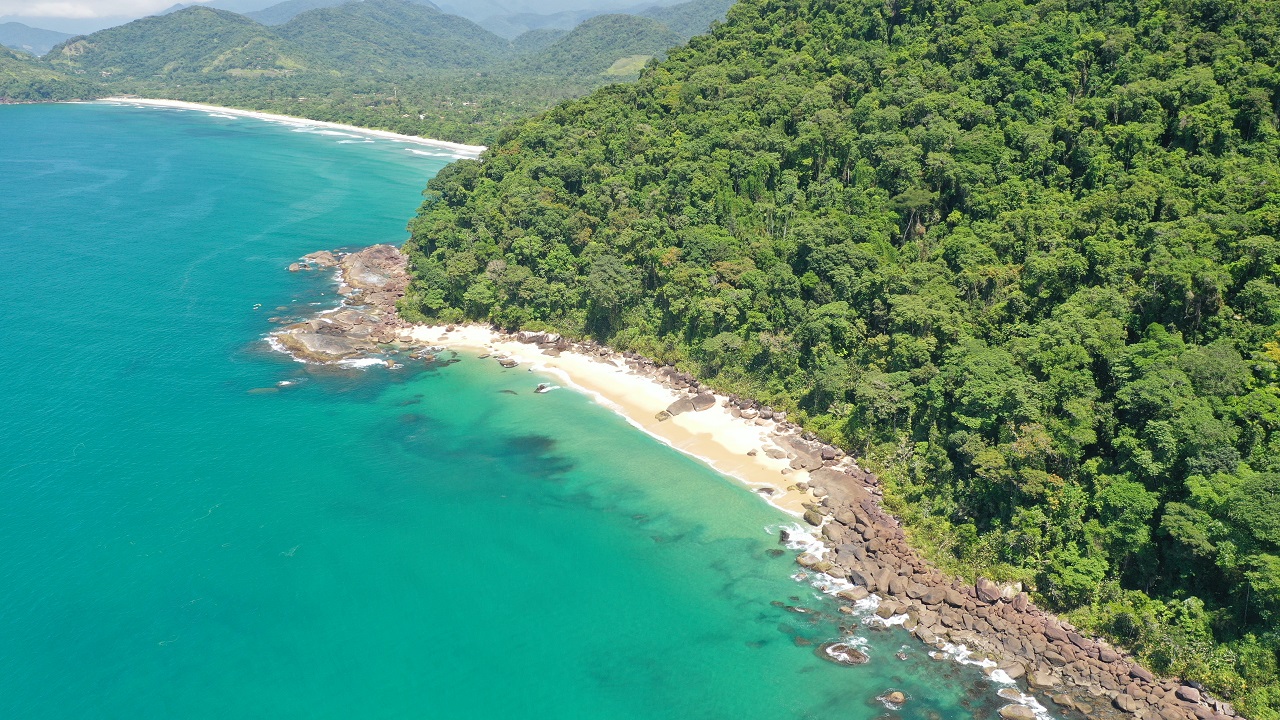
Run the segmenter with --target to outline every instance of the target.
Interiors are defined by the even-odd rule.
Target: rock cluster
[[[807,522],[816,527],[831,550],[832,561],[803,555],[796,562],[853,583],[856,588],[841,593],[841,599],[854,602],[876,592],[882,599],[878,613],[883,617],[906,614],[905,628],[927,645],[960,644],[996,662],[995,668],[1015,679],[1025,677],[1028,685],[1060,706],[1080,711],[1089,717],[1100,718],[1130,715],[1147,720],[1225,720],[1235,713],[1228,703],[1207,699],[1198,689],[1170,680],[1160,680],[1104,642],[1080,634],[1076,628],[1036,607],[1019,585],[1000,585],[982,577],[970,584],[948,576],[927,564],[910,548],[898,522],[881,508],[873,474],[821,468],[810,471],[810,483],[820,483],[827,494],[804,515]],[[1005,717],[1015,720],[1022,710],[1011,709]]]
[[[408,283],[407,259],[395,246],[376,245],[350,254],[322,251],[305,256],[302,260],[289,266],[290,271],[300,271],[337,268],[340,278],[339,292],[343,298],[341,306],[333,311],[320,314],[308,320],[286,326],[273,334],[277,342],[295,356],[308,361],[325,363],[364,356],[376,351],[379,347],[397,342],[401,331],[411,326],[396,314],[396,304],[403,296]]]

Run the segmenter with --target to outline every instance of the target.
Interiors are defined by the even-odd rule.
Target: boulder
[[[858,602],[868,597],[869,593],[865,587],[854,587],[847,590],[840,591],[837,596],[842,599],[851,602]]]
[[[1138,702],[1132,696],[1122,693],[1116,696],[1113,700],[1113,704],[1115,708],[1128,713],[1135,713],[1139,707]]]
[[[983,602],[989,604],[994,604],[1001,599],[1001,592],[1000,587],[987,578],[979,577],[975,585],[975,590],[978,598]]]
[[[691,401],[693,411],[702,411],[715,406],[715,396],[710,393],[702,393],[693,397]]]
[[[1194,687],[1184,685],[1179,687],[1175,692],[1177,697],[1185,701],[1193,703],[1199,703],[1201,700],[1200,692]]]
[[[876,611],[876,615],[884,619],[890,618],[898,614],[902,607],[899,603],[891,600],[882,600]]]
[[[894,574],[890,579],[888,585],[888,591],[892,594],[901,596],[905,594],[907,590],[908,580],[904,576]]]
[[[855,647],[846,643],[839,642],[823,643],[816,649],[816,653],[819,657],[834,663],[847,666],[854,666],[864,664],[869,660],[867,655]]]
[[[1025,668],[1021,663],[1015,662],[1006,662],[998,665],[997,669],[1002,671],[1012,679],[1016,680],[1025,674]]]
[[[1005,720],[1035,720],[1035,712],[1029,707],[1022,705],[1011,704],[1000,707],[999,716]]]
[[[871,589],[874,582],[870,574],[858,568],[849,568],[848,577],[848,581],[858,586],[863,586],[863,589]]]
[[[692,398],[688,397],[683,397],[669,405],[665,410],[670,416],[674,416],[693,411],[696,409]]]
[[[945,601],[948,591],[943,588],[937,587],[933,587],[926,590],[920,597],[921,602],[927,605],[938,605]]]
[[[1130,668],[1129,673],[1130,677],[1150,683],[1154,683],[1155,679],[1153,674],[1141,666],[1135,665]]]
[[[1040,689],[1051,688],[1058,685],[1057,679],[1051,674],[1043,670],[1037,670],[1028,677],[1028,683],[1031,687]]]
[[[913,631],[913,633],[919,640],[928,645],[934,645],[937,641],[937,635],[924,625],[920,623]]]
[[[1026,611],[1029,603],[1029,598],[1026,592],[1020,592],[1015,595],[1011,601],[1012,606],[1016,611],[1021,612]]]

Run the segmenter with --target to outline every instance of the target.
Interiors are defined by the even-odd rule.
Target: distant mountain
[[[33,57],[11,50],[6,47],[0,47],[0,103],[16,101],[37,101],[83,99],[100,96],[101,92],[94,83],[81,78],[72,78],[54,70]]]
[[[555,14],[568,11],[575,12],[585,12],[591,15],[621,13],[634,13],[650,6],[676,4],[681,0],[595,0],[436,0],[442,11],[459,15],[481,22],[489,18],[520,14]]]
[[[276,4],[279,0],[213,0],[212,2],[202,3],[207,7],[225,10],[242,14],[246,14],[262,10]]]
[[[530,30],[519,35],[512,42],[513,49],[517,55],[524,55],[536,53],[545,49],[569,34],[568,30],[557,28],[539,28]]]
[[[654,19],[632,15],[614,14],[593,17],[583,22],[566,36],[526,60],[527,67],[537,71],[571,75],[597,75],[606,74],[620,78],[635,76],[651,57],[665,55],[670,48],[682,44],[685,39]]]
[[[670,6],[655,6],[642,11],[638,14],[658,21],[674,32],[686,39],[705,33],[714,21],[723,21],[729,8],[735,4],[736,0],[692,0],[692,1]]]
[[[148,17],[81,37],[73,38],[54,48],[45,58],[57,68],[78,73],[96,73],[102,77],[161,77],[185,74],[243,76],[281,75],[305,68],[304,56],[257,22],[235,13],[196,5],[167,15]]]
[[[0,44],[11,49],[24,51],[37,56],[43,55],[56,45],[72,36],[69,34],[55,31],[36,28],[17,22],[8,22],[0,24]]]
[[[312,10],[301,14],[277,28],[277,34],[313,57],[323,57],[340,69],[354,72],[411,73],[432,68],[474,68],[490,66],[511,56],[511,43],[467,19],[444,13],[435,7],[405,0],[365,0],[335,7]]]
[[[245,13],[245,15],[265,25],[271,26],[284,24],[298,15],[311,10],[333,7],[343,4],[350,0],[287,0],[261,10]]]
[[[477,21],[481,26],[502,37],[513,39],[531,30],[548,29],[560,29],[567,32],[589,18],[606,13],[598,10],[574,10],[548,14],[530,13],[517,13],[487,17]]]
[[[167,15],[191,7],[200,6],[230,11],[248,16],[253,12],[259,11],[272,5],[273,0],[215,0],[211,2],[177,3],[153,14],[158,15]],[[339,2],[345,2],[349,0],[336,0],[335,4]]]

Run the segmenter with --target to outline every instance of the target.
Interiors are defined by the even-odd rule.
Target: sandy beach
[[[753,421],[734,417],[724,405],[725,398],[718,395],[715,407],[699,412],[687,412],[661,421],[655,416],[685,394],[667,387],[653,379],[636,373],[617,359],[600,358],[566,350],[554,357],[543,352],[535,345],[502,339],[485,326],[464,325],[449,331],[439,326],[416,326],[410,331],[414,344],[437,345],[454,349],[467,349],[518,360],[519,368],[552,374],[564,385],[591,395],[596,401],[621,415],[632,425],[676,449],[694,457],[751,488],[776,507],[798,517],[804,513],[803,503],[816,500],[809,492],[796,489],[795,483],[806,480],[808,472],[790,469],[790,459],[767,457],[766,449],[775,448],[776,424],[771,421]]]
[[[313,127],[353,133],[384,139],[420,145],[448,151],[461,158],[476,158],[486,150],[485,146],[468,145],[342,124],[264,112],[252,111],[198,103],[171,100],[128,97],[108,97],[95,102],[111,103],[206,112],[261,120],[297,126]]]

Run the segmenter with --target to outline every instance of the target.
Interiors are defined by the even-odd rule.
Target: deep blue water
[[[0,718],[734,718],[990,718],[995,692],[976,669],[932,660],[900,630],[859,629],[873,662],[851,670],[817,659],[813,645],[843,635],[834,606],[791,576],[797,568],[768,530],[790,521],[750,492],[633,429],[613,414],[569,390],[534,396],[536,378],[464,356],[456,364],[362,371],[311,368],[270,352],[262,340],[274,315],[308,312],[334,303],[329,277],[284,272],[294,259],[312,250],[402,241],[426,180],[449,160],[400,143],[305,132],[254,120],[96,104],[0,107],[0,231],[9,301],[0,333]],[[912,701],[893,713],[873,698],[891,687],[907,691]]]

